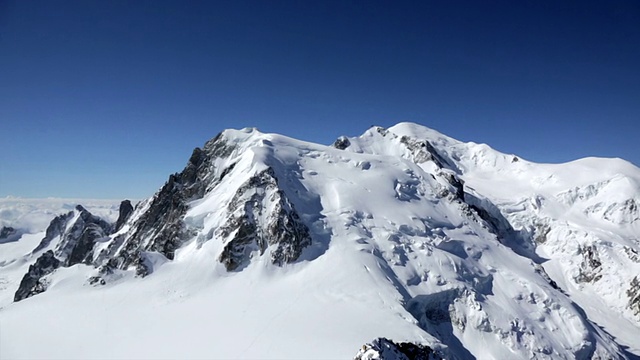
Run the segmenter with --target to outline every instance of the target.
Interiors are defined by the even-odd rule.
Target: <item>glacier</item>
[[[358,137],[339,137],[333,145],[315,144],[249,128],[223,131],[200,148],[196,148],[182,171],[172,175],[155,195],[136,204],[106,205],[93,214],[91,206],[66,206],[47,227],[16,232],[0,245],[0,358],[293,358],[402,359],[404,349],[422,353],[423,358],[472,359],[631,359],[640,357],[640,169],[621,159],[587,158],[564,164],[539,164],[491,149],[488,145],[462,142],[420,125],[404,122],[388,128],[373,127]],[[6,229],[16,224],[4,219]]]

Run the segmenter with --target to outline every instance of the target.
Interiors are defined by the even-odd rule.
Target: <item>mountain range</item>
[[[138,202],[122,201],[109,215],[95,214],[80,204],[54,216],[45,231],[34,231],[4,222],[0,236],[0,358],[208,358],[507,359],[640,359],[640,169],[621,159],[586,158],[563,164],[539,164],[494,150],[487,145],[461,142],[419,124],[401,123],[389,128],[373,127],[358,137],[340,137],[331,145],[315,144],[253,129],[225,130],[193,152],[182,172],[173,174],[152,197]]]

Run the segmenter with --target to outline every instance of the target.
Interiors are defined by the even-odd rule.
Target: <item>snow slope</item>
[[[251,129],[227,130],[195,151],[182,173],[174,174],[155,196],[140,203],[121,228],[93,242],[82,263],[59,267],[40,279],[46,291],[17,302],[11,302],[26,269],[49,250],[56,256],[69,238],[66,232],[32,253],[42,239],[28,234],[16,242],[1,244],[0,275],[7,279],[0,287],[0,358],[349,358],[376,346],[361,347],[379,337],[428,345],[442,357],[463,359],[574,358],[631,358],[640,352],[634,340],[640,338],[638,319],[626,293],[639,269],[632,255],[640,251],[637,212],[639,169],[621,160],[587,159],[563,165],[534,164],[510,155],[501,154],[484,145],[463,143],[416,124],[402,123],[388,129],[375,127],[356,138],[341,138],[332,146],[318,145]]]
[[[511,225],[535,246],[537,254],[547,260],[541,264],[554,281],[586,312],[587,316],[617,339],[619,343],[629,346],[636,354],[640,353],[638,326],[640,311],[637,303],[632,307],[627,292],[634,290],[633,280],[640,272],[640,259],[637,254],[640,243],[640,170],[630,163],[620,159],[587,158],[563,164],[538,164],[529,162],[512,155],[502,154],[483,144],[461,143],[428,129],[410,124],[400,124],[389,130],[399,135],[423,139],[439,144],[443,154],[454,162],[470,193],[481,194],[492,202]]]

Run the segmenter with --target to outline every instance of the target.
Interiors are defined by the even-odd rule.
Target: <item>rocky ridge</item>
[[[16,293],[16,301],[46,291],[43,278],[62,266],[67,267],[81,263],[95,267],[99,272],[88,280],[90,284],[106,284],[105,278],[117,271],[133,269],[138,276],[147,276],[153,272],[153,262],[150,257],[160,256],[167,260],[173,260],[177,249],[187,240],[197,235],[199,229],[185,222],[185,215],[189,208],[189,204],[200,199],[215,188],[235,166],[235,158],[241,154],[234,144],[227,140],[222,133],[206,143],[203,149],[195,148],[183,172],[170,175],[168,181],[152,198],[142,202],[134,208],[128,199],[121,202],[118,220],[113,225],[93,215],[79,205],[72,211],[54,218],[46,231],[46,235],[31,254],[42,254],[35,262]],[[305,247],[311,244],[311,236],[307,227],[300,219],[293,205],[279,186],[277,176],[272,168],[267,168],[254,175],[238,187],[233,198],[226,207],[227,214],[225,223],[215,231],[225,244],[218,259],[230,272],[246,265],[255,251],[262,256],[268,249],[271,262],[277,266],[296,261]],[[229,164],[216,166],[225,160]]]

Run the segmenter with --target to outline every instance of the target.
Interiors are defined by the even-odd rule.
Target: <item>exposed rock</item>
[[[40,244],[33,250],[33,254],[47,247],[55,237],[60,236],[64,233],[68,222],[73,218],[75,212],[71,211],[67,213],[56,217],[52,220],[47,228],[45,233],[45,237],[41,240]]]
[[[434,161],[438,167],[442,168],[443,166],[442,162],[429,151],[427,147],[428,142],[419,140],[413,139],[407,136],[401,136],[400,141],[410,152],[412,156],[412,160],[417,164],[420,164],[429,161]],[[431,147],[431,149],[436,150]]]
[[[455,190],[454,197],[464,202],[464,181],[457,176],[453,173],[445,171],[441,171],[439,175],[443,177]]]
[[[0,244],[3,243],[12,242],[18,240],[18,239],[22,234],[22,232],[12,227],[8,226],[3,226],[0,230]]]
[[[238,189],[228,208],[230,214],[233,214],[219,230],[219,234],[225,241],[225,246],[219,258],[229,271],[236,270],[250,259],[252,252],[258,251],[261,256],[272,245],[271,262],[278,266],[298,260],[303,248],[311,244],[311,239],[308,228],[302,223],[293,206],[285,195],[278,187],[276,178],[272,168],[268,168],[250,179]]]
[[[54,255],[53,251],[49,250],[44,253],[38,258],[34,264],[30,266],[28,271],[23,278],[14,296],[14,301],[17,302],[32,296],[43,292],[46,290],[47,284],[42,278],[47,275],[55,271],[61,264],[61,263]]]
[[[93,215],[79,204],[74,211],[58,216],[52,220],[43,239],[32,253],[34,254],[51,246],[54,239],[58,239],[54,249],[50,249],[43,253],[30,268],[23,278],[19,288],[15,295],[14,300],[18,301],[45,291],[47,286],[46,282],[42,278],[62,266],[72,266],[79,263],[93,264],[93,248],[98,239],[106,237],[111,233],[112,227],[107,221]]]
[[[235,144],[230,144],[222,132],[213,139],[208,141],[202,149],[196,147],[182,172],[170,175],[168,180],[149,202],[145,211],[132,223],[129,231],[121,237],[114,238],[107,248],[102,250],[97,257],[96,266],[112,269],[126,269],[131,266],[135,267],[137,275],[143,276],[150,274],[140,253],[146,251],[159,253],[169,260],[174,260],[175,252],[186,240],[194,235],[197,229],[192,229],[183,221],[190,202],[201,198],[209,191],[219,184],[222,179],[233,170],[235,164],[231,164],[224,169],[217,169],[214,164],[217,159],[229,157],[236,148]]]
[[[626,293],[629,299],[628,303],[628,307],[632,310],[633,314],[640,318],[640,279],[636,275],[631,282],[630,287],[627,289]]]
[[[534,230],[533,239],[536,244],[542,244],[546,242],[547,241],[547,237],[551,231],[551,227],[547,223],[541,222],[536,222],[534,226]]]
[[[463,213],[481,223],[491,232],[496,235],[497,239],[504,245],[508,247],[519,255],[526,257],[537,263],[541,263],[543,259],[535,253],[535,244],[531,236],[528,232],[514,229],[509,220],[506,219],[498,207],[487,199],[481,199],[469,193],[465,193],[464,203],[462,207]],[[465,212],[464,205],[468,206],[469,210]]]
[[[383,337],[376,339],[370,343],[363,345],[354,358],[354,360],[431,360],[442,359],[433,349],[425,345],[417,344],[409,342],[400,342],[398,343]]]
[[[124,245],[115,258],[110,258],[110,265],[119,268],[124,269],[133,264],[139,257],[139,251],[149,249],[163,253],[168,259],[173,259],[175,250],[180,246],[187,235],[184,230],[183,216],[187,209],[187,201],[185,189],[187,184],[183,183],[183,177],[179,174],[173,174],[158,193],[154,197],[148,209],[133,225],[132,233],[126,240]],[[116,246],[116,241],[109,246]]]
[[[338,148],[336,149],[344,150],[350,146],[351,144],[348,138],[344,136],[340,136],[333,144],[333,147]]]
[[[12,227],[3,226],[0,230],[0,239],[6,239],[10,236],[16,233],[16,230]]]
[[[121,202],[119,209],[119,216],[116,222],[115,229],[114,231],[119,231],[129,218],[133,212],[134,209],[130,201],[131,200],[125,200]]]
[[[542,266],[538,264],[537,263],[534,267],[535,272],[545,279],[554,289],[563,291],[562,290],[557,284],[548,274]]]
[[[385,136],[388,134],[389,134],[389,130],[383,127],[379,126],[374,126],[375,130],[384,137]]]
[[[429,161],[433,161],[440,169],[450,169],[456,173],[460,173],[460,171],[456,165],[445,156],[442,155],[429,141],[416,139],[406,136],[402,136],[399,141],[408,149],[411,154],[411,158],[417,165]]]
[[[65,266],[69,266],[83,262],[87,263],[91,262],[93,247],[97,239],[108,236],[111,232],[112,228],[108,222],[92,214],[80,205],[76,205],[76,209],[77,213],[73,211],[56,217],[52,220],[47,229],[44,237],[39,244],[33,251],[34,254],[49,247],[52,241],[58,237],[60,238],[54,250],[55,255],[62,261]],[[69,223],[75,219],[74,224]]]
[[[603,218],[615,224],[631,224],[636,222],[640,220],[640,206],[635,199],[628,199],[621,203],[616,203],[612,204],[607,208],[603,214]]]
[[[93,215],[81,206],[79,204],[75,209],[80,213],[76,220],[70,228],[61,234],[62,238],[56,247],[55,254],[63,262],[64,266],[71,266],[80,263],[92,263],[93,248],[97,239],[108,236],[111,232],[112,228],[110,224],[104,220],[98,217]]]
[[[636,250],[630,247],[626,246],[623,247],[623,248],[626,254],[630,260],[636,263],[640,263],[640,253]]]
[[[579,283],[588,282],[595,282],[601,279],[602,275],[600,273],[602,264],[598,254],[597,247],[594,245],[579,247],[578,253],[582,255],[583,259],[581,263],[579,271],[579,275],[574,280]]]
[[[93,276],[89,278],[87,282],[90,285],[106,285],[106,281],[100,276]]]
[[[236,164],[237,163],[233,163],[222,171],[219,178],[220,181],[235,168]]]
[[[223,170],[219,179],[215,179],[215,169],[213,163],[216,158],[229,156],[235,147],[228,145],[222,133],[207,142],[203,149],[195,148],[186,166],[181,173],[172,174],[162,188],[153,198],[147,210],[132,224],[132,228],[126,238],[112,242],[108,248],[98,257],[107,261],[107,266],[114,268],[127,269],[131,264],[135,266],[138,274],[143,276],[148,273],[143,268],[140,261],[140,251],[154,251],[160,253],[170,260],[174,259],[175,251],[192,233],[185,224],[183,220],[188,207],[187,203],[193,200],[202,198],[207,191],[218,183],[225,174]],[[231,171],[233,165],[224,171]]]

